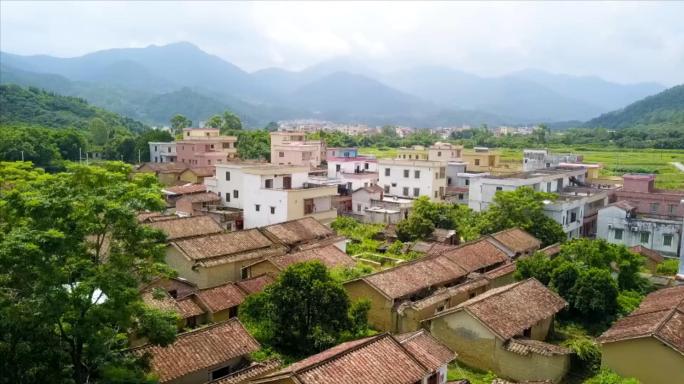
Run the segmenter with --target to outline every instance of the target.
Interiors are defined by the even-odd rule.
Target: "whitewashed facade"
[[[149,142],[148,144],[150,148],[150,162],[155,163],[165,163],[176,162],[177,155],[176,150],[176,142]]]
[[[382,159],[378,161],[379,175],[379,180],[378,185],[383,188],[386,195],[410,198],[416,198],[420,196],[426,196],[435,201],[443,201],[446,190],[446,162],[439,161],[390,159]]]

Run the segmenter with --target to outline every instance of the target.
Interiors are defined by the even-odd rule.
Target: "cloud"
[[[620,82],[657,81],[670,85],[684,81],[684,2],[641,3],[496,2],[396,2],[254,2],[165,2],[4,2],[0,4],[0,49],[18,54],[48,54],[60,56],[75,56],[102,49],[121,47],[136,47],[180,41],[189,41],[248,70],[274,66],[298,69],[335,57],[348,56],[386,70],[424,64],[443,65],[484,75],[498,75],[525,68],[535,68],[580,75],[596,75]]]

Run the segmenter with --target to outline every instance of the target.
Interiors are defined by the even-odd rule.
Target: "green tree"
[[[407,219],[400,221],[397,225],[397,235],[399,239],[404,242],[428,238],[433,233],[435,226],[430,220],[418,215],[410,215]]]
[[[351,317],[350,312],[351,305],[346,293],[339,282],[333,279],[323,264],[315,261],[295,264],[289,267],[270,285],[262,292],[251,296],[242,304],[240,317],[248,326],[256,328],[255,334],[265,343],[274,347],[280,352],[297,356],[310,355],[336,344],[345,333],[352,333],[360,328],[365,328],[362,323],[368,308],[365,304],[356,305]]]
[[[679,265],[679,259],[667,259],[658,265],[656,269],[656,273],[660,275],[671,276],[677,274]]]
[[[544,205],[556,200],[557,196],[551,193],[538,192],[529,187],[520,187],[513,191],[497,191],[493,203],[482,216],[482,232],[486,234],[497,232],[509,228],[518,227],[527,231],[540,240],[545,246],[566,240],[566,236],[561,225],[557,223],[552,219],[544,214]]]
[[[602,322],[611,321],[617,313],[618,307],[617,299],[618,297],[618,286],[607,269],[591,268],[582,272],[573,289],[573,297],[572,308],[587,321]]]
[[[140,154],[140,158],[142,162],[150,161],[150,151],[149,142],[170,142],[174,140],[173,136],[169,132],[160,130],[151,129],[145,131],[135,138],[135,155]],[[136,161],[137,163],[137,156]]]
[[[206,123],[205,122],[206,127],[213,128],[222,128],[223,124],[223,118],[219,115],[213,115],[208,119]]]
[[[245,130],[243,131],[239,131],[238,136],[237,148],[239,157],[242,159],[253,159],[270,161],[270,136],[268,132],[264,130]]]
[[[170,120],[171,128],[174,134],[180,134],[184,128],[188,128],[192,126],[192,121],[183,115],[179,114],[175,114]]]
[[[550,278],[549,285],[561,296],[567,301],[572,302],[574,298],[574,290],[581,273],[580,268],[575,263],[568,261],[562,261],[559,265],[552,270]]]
[[[151,313],[143,304],[138,289],[141,283],[169,272],[163,261],[164,236],[161,232],[138,225],[135,212],[144,209],[163,209],[157,182],[150,176],[130,177],[131,167],[122,163],[105,163],[100,166],[71,165],[66,173],[48,174],[35,171],[22,183],[4,183],[0,193],[0,355],[1,382],[16,383],[73,383],[108,382],[108,375],[127,376],[131,382],[143,382],[147,379],[140,362],[123,352],[127,345],[127,333],[131,332],[148,337],[151,342],[163,345],[173,342],[176,324],[175,317]],[[17,171],[2,165],[0,175],[4,178],[16,175]]]
[[[522,280],[530,278],[535,278],[543,284],[545,285],[549,285],[554,268],[554,264],[544,252],[537,252],[529,257],[519,259],[516,264],[516,269],[515,276],[517,280]]]
[[[264,127],[265,130],[269,132],[274,132],[278,130],[279,126],[277,122],[271,121]]]
[[[230,132],[240,130],[242,130],[242,123],[239,117],[234,113],[229,111],[225,111],[222,116],[221,132]]]
[[[96,145],[101,146],[106,145],[110,138],[110,130],[102,119],[96,117],[91,120],[89,124],[89,130],[91,137],[92,142]]]

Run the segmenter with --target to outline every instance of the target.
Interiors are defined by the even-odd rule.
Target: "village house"
[[[492,289],[423,321],[426,327],[435,338],[456,352],[459,360],[472,367],[486,371],[492,371],[499,376],[519,381],[528,380],[550,380],[555,383],[560,382],[569,369],[571,351],[566,348],[544,342],[552,328],[555,314],[567,306],[567,302],[533,278],[523,281]]]
[[[176,201],[185,196],[195,194],[202,193],[206,192],[206,187],[202,184],[193,184],[189,183],[187,184],[179,185],[162,189],[162,194],[163,194],[168,207],[175,207]]]
[[[441,161],[417,160],[413,159],[409,160],[405,160],[399,156],[415,156],[412,154],[407,155],[400,153],[396,159],[379,159],[378,164],[380,173],[378,185],[382,187],[386,196],[393,196],[407,198],[416,198],[420,196],[426,196],[435,201],[442,201],[445,195],[446,181],[446,163]]]
[[[239,231],[213,234],[204,236],[181,239],[172,241],[166,251],[166,261],[169,266],[178,272],[180,276],[194,283],[201,288],[207,288],[242,279],[242,268],[266,257],[281,255],[287,251],[286,247],[275,243],[262,234],[257,228]]]
[[[223,230],[214,220],[206,216],[181,217],[175,216],[169,216],[161,217],[153,216],[148,218],[143,223],[153,228],[160,230],[165,233],[167,237],[167,241],[172,241],[201,236],[223,232]]]
[[[273,224],[304,217],[312,217],[327,223],[332,221],[337,215],[337,211],[333,205],[333,199],[337,194],[337,186],[313,186],[308,184],[308,167],[287,165],[279,165],[260,163],[236,163],[216,165],[216,177],[205,178],[207,190],[215,193],[222,198],[222,205],[243,210],[244,228],[251,228]]]
[[[453,352],[433,338],[428,332],[422,330],[412,333],[393,336],[387,333],[343,343],[293,364],[281,370],[255,380],[251,383],[258,384],[272,383],[283,384],[376,384],[381,383],[404,384],[445,384],[447,380],[447,366],[455,357]]]
[[[214,207],[220,205],[221,199],[218,195],[212,192],[205,192],[203,193],[190,194],[179,199],[176,203],[176,214],[180,216],[188,216],[203,215],[205,210],[210,207]]]
[[[636,210],[637,214],[649,215],[665,219],[684,219],[684,191],[678,190],[664,190],[655,188],[655,184],[656,176],[651,174],[625,174],[623,177],[623,186],[615,191],[615,197],[617,201],[627,200]]]
[[[508,255],[514,252],[502,248],[489,238],[485,237],[480,239],[454,247],[450,246],[436,254],[429,254],[417,260],[402,263],[394,267],[344,283],[344,287],[352,301],[365,298],[371,301],[371,308],[368,315],[369,322],[374,328],[393,332],[414,330],[419,321],[445,308],[439,308],[444,300],[437,300],[415,316],[404,315],[406,311],[398,311],[403,303],[419,301],[432,295],[443,288],[455,287],[468,282],[470,277],[491,272],[512,262]],[[483,286],[475,284],[467,286],[472,289],[464,292],[466,296],[459,296],[460,292],[453,292],[453,299],[448,300],[450,305],[455,305],[462,300],[476,295]],[[486,287],[496,283],[492,280],[509,279],[515,269],[507,267],[504,273],[488,279]]]
[[[602,355],[602,367],[608,368],[625,377],[635,377],[641,384],[684,383],[684,285],[655,291],[644,298],[639,307],[628,316],[620,319],[597,340],[601,343]]]
[[[345,213],[364,223],[387,224],[396,224],[400,221],[408,217],[413,205],[413,199],[394,196],[386,196],[383,189],[378,186],[362,188],[353,192],[352,197],[352,205],[353,211]]]
[[[283,255],[271,257],[258,261],[243,268],[243,276],[249,277],[265,274],[279,275],[285,269],[292,264],[310,261],[319,261],[328,268],[351,268],[355,266],[355,261],[351,257],[334,245],[328,245],[315,248],[311,248]]]
[[[134,172],[139,173],[148,173],[153,174],[162,185],[167,186],[173,186],[186,183],[180,181],[180,174],[188,168],[187,165],[175,163],[144,163],[135,167]]]
[[[621,200],[598,211],[597,237],[614,244],[620,244],[629,247],[640,245],[644,247],[657,252],[666,257],[684,257],[682,250],[682,229],[684,222],[682,218],[674,216],[668,217],[657,215],[639,213],[637,207],[629,201]]]
[[[273,358],[258,362],[253,362],[248,366],[224,377],[207,383],[208,384],[249,384],[253,380],[274,372],[281,368],[282,362],[276,358]]]
[[[652,273],[655,273],[658,265],[664,261],[664,257],[659,253],[653,250],[648,248],[641,245],[637,245],[635,246],[629,247],[629,250],[634,253],[638,254],[644,257],[644,267]]]
[[[222,136],[219,129],[209,128],[185,128],[183,131],[183,139],[176,142],[177,162],[178,163],[193,167],[209,167],[214,165],[228,162],[237,158],[237,137],[233,136]]]
[[[375,157],[365,156],[358,156],[356,148],[348,148],[343,150],[338,148],[329,148],[327,158],[327,178],[335,180],[340,184],[346,186],[347,191],[353,191],[363,187],[375,186],[378,182],[378,162]]]
[[[232,319],[214,324],[178,335],[174,343],[165,347],[150,345],[141,346],[130,350],[135,356],[148,356],[151,370],[162,384],[203,384],[209,381],[218,379],[249,366],[250,362],[250,354],[259,350],[260,345],[247,331],[237,319]]]
[[[289,251],[295,251],[318,247],[325,245],[334,245],[344,253],[346,250],[346,238],[338,235],[331,229],[314,218],[308,217],[288,221],[259,228],[261,232],[267,237],[276,243],[281,244],[287,247]]]
[[[212,166],[207,166],[205,167],[192,167],[185,170],[179,175],[179,180],[185,183],[202,184],[205,178],[214,176],[215,168]]]
[[[530,256],[540,249],[541,245],[541,241],[527,232],[519,228],[511,228],[489,235],[490,239],[498,244],[502,248],[512,251],[510,255],[511,259],[515,259],[526,256]]]
[[[538,169],[553,168],[557,167],[562,163],[581,163],[583,159],[582,155],[568,154],[552,154],[546,149],[523,149],[523,172],[538,170]]]
[[[463,145],[456,145],[448,143],[440,142],[436,142],[427,149],[428,155],[427,159],[431,161],[441,161],[445,162],[460,161],[463,148]]]
[[[176,142],[149,142],[148,144],[150,148],[150,162],[155,163],[174,163],[177,161],[176,146]]]
[[[325,143],[319,140],[306,140],[305,134],[301,132],[294,132],[281,131],[270,133],[271,149],[271,163],[278,165],[285,165],[304,166],[308,168],[316,168],[320,166],[322,161],[325,161],[326,152]]]
[[[473,150],[463,151],[461,155],[462,160],[468,163],[467,167],[467,171],[472,172],[489,172],[499,167],[500,163],[500,153],[485,147],[475,147]]]

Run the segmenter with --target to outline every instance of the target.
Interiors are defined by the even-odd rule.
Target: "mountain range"
[[[264,126],[268,121],[298,118],[316,118],[344,122],[361,122],[371,124],[402,124],[427,127],[446,125],[553,123],[573,120],[584,121],[619,108],[663,90],[663,86],[655,83],[617,84],[595,77],[582,77],[550,73],[538,70],[525,70],[497,77],[483,77],[446,67],[425,66],[390,72],[380,72],[350,58],[330,60],[299,71],[270,68],[250,73],[223,59],[205,52],[192,44],[183,42],[160,46],[103,50],[73,58],[61,58],[43,55],[22,56],[0,51],[0,82],[39,87],[66,95],[82,97],[93,104],[150,124],[167,124],[171,116],[179,112],[196,122],[226,110],[232,110],[242,118],[247,127]]]

